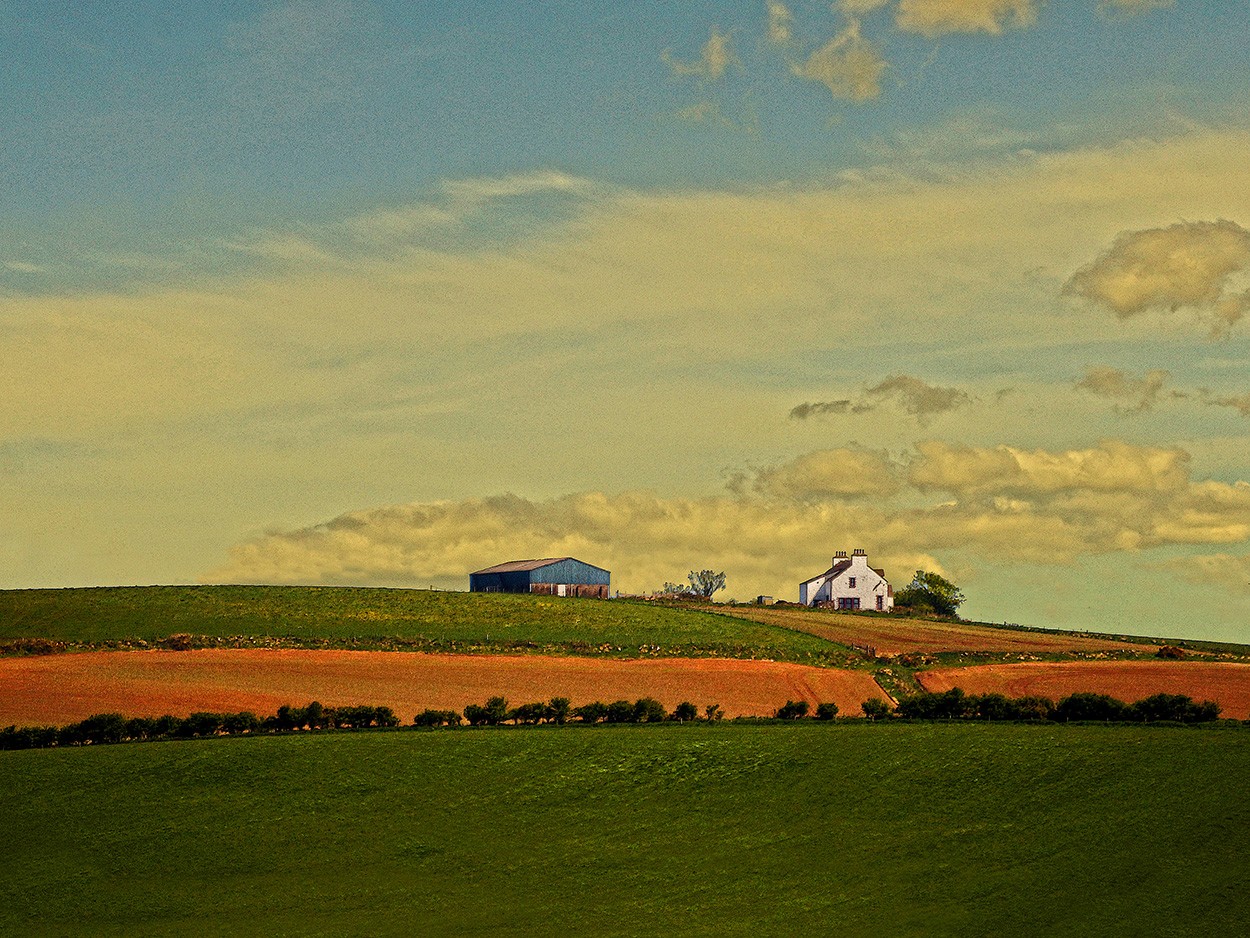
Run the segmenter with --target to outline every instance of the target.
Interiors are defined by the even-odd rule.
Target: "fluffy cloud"
[[[785,499],[813,502],[833,498],[888,497],[898,492],[901,486],[899,466],[888,459],[884,454],[868,450],[839,448],[808,453],[782,465],[761,470],[755,475],[754,488],[758,493]]]
[[[950,411],[970,401],[968,394],[956,388],[946,388],[930,385],[919,379],[905,375],[898,375],[886,379],[866,392],[869,397],[893,401],[906,412],[918,418],[922,424],[935,415]]]
[[[1224,553],[1181,558],[1156,565],[1158,569],[1172,571],[1179,570],[1182,576],[1191,583],[1204,587],[1218,586],[1237,592],[1250,594],[1250,555],[1235,555]]]
[[[905,375],[890,376],[878,384],[868,388],[857,400],[845,399],[823,402],[809,402],[796,405],[788,415],[793,419],[804,420],[814,416],[851,413],[856,414],[871,412],[888,403],[915,417],[921,425],[928,425],[934,416],[953,410],[970,402],[971,398],[967,393],[956,388],[946,388],[930,385],[920,379]]]
[[[768,0],[767,4],[768,18],[768,33],[769,41],[777,45],[786,45],[792,40],[792,24],[793,16],[786,4],[777,0]]]
[[[1243,543],[1250,539],[1250,484],[1192,480],[1186,452],[1109,441],[1085,450],[1057,451],[962,446],[930,441],[903,459],[857,448],[817,451],[760,471],[734,494],[670,499],[646,492],[586,492],[543,500],[506,496],[385,507],[345,514],[319,526],[271,533],[233,548],[228,563],[205,578],[212,582],[435,584],[462,587],[467,572],[493,562],[517,557],[573,555],[611,568],[622,590],[649,589],[697,564],[726,569],[734,588],[788,594],[835,546],[862,546],[899,576],[921,565],[940,569],[939,557],[954,551],[990,562],[1064,563],[1080,556],[1138,550],[1167,545]]]
[[[680,77],[697,76],[712,80],[721,78],[729,66],[737,61],[730,47],[730,37],[713,28],[709,39],[702,48],[700,58],[692,62],[684,62],[675,58],[666,50],[662,55],[662,59],[669,67],[673,75]]]
[[[1155,406],[1169,377],[1169,372],[1165,370],[1150,370],[1139,378],[1109,366],[1096,365],[1087,367],[1085,375],[1075,383],[1075,387],[1117,402],[1117,410],[1126,413],[1138,413],[1150,410]]]
[[[1031,496],[1083,492],[1150,494],[1183,492],[1189,485],[1189,454],[1180,448],[1143,447],[1112,440],[1089,449],[1054,452],[1045,450],[1027,451],[1004,445],[992,448],[963,446],[937,441],[917,443],[919,458],[910,466],[909,483],[921,490],[945,492],[961,497]]]
[[[804,62],[790,65],[792,73],[798,77],[823,84],[838,99],[862,102],[877,98],[881,91],[881,77],[888,66],[876,44],[862,37],[858,22],[853,19],[843,31],[809,56]]]
[[[1158,9],[1173,8],[1175,0],[1100,0],[1098,7],[1099,11],[1107,15],[1129,17],[1142,14]]]
[[[998,35],[1006,28],[1023,28],[1032,25],[1036,19],[1036,5],[1034,0],[899,0],[896,21],[900,29],[934,37],[949,33],[968,33],[983,32]]]
[[[1072,275],[1065,286],[1065,293],[1085,298],[1124,319],[1150,311],[1175,311],[1183,307],[1192,308],[1213,321],[1215,332],[1225,331],[1250,311],[1250,291],[1234,292],[1229,285],[1235,275],[1250,271],[1250,232],[1230,220],[1177,223],[1167,227],[1120,233],[1109,249]]]
[[[1200,392],[1203,402],[1210,405],[1232,408],[1236,410],[1244,417],[1250,417],[1250,392],[1240,395],[1233,395],[1221,396],[1205,390]]]

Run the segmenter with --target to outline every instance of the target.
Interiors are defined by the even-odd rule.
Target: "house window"
[[[861,601],[859,597],[840,597],[837,601],[838,605],[837,608],[841,610],[859,610],[861,607]]]
[[[848,584],[849,588],[856,588],[856,577],[848,577]]]

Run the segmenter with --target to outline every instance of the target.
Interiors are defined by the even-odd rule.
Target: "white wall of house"
[[[800,585],[800,602],[805,605],[811,605],[817,602],[828,601],[840,606],[840,600],[848,600],[853,609],[858,598],[858,608],[862,610],[892,611],[893,605],[893,595],[888,582],[870,567],[866,554],[856,553],[848,557],[835,557],[831,569],[836,568],[839,562],[849,560],[851,565],[837,573],[827,573]]]

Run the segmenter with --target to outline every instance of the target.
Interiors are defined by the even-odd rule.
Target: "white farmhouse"
[[[836,551],[829,570],[800,584],[800,603],[810,606],[823,601],[834,603],[838,609],[892,611],[894,603],[893,590],[885,578],[883,570],[870,567],[865,550],[855,549],[849,559],[845,551]]]

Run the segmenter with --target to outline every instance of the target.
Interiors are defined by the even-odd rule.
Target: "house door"
[[[557,587],[557,595],[563,597],[567,596],[567,586],[564,584],[559,584]]]

